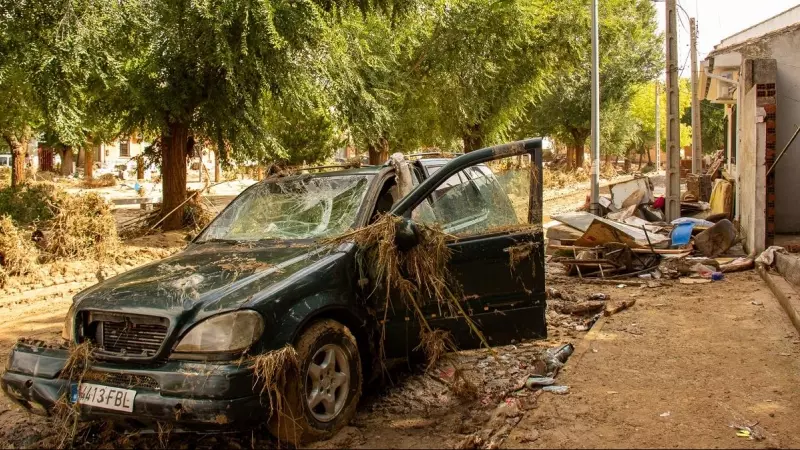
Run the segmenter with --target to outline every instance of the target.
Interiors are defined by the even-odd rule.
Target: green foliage
[[[600,2],[600,56],[600,99],[602,112],[616,111],[620,108],[626,109],[638,85],[654,79],[660,71],[662,59],[662,38],[656,34],[657,26],[654,7],[649,0],[610,0]],[[579,52],[576,64],[564,64],[559,66],[557,75],[549,86],[549,93],[540,101],[530,107],[531,120],[521,128],[525,134],[544,134],[553,136],[573,147],[582,148],[590,132],[591,106],[591,60],[590,32],[581,33],[570,33],[575,41],[574,48]],[[584,7],[577,7],[573,25],[578,30],[590,30],[589,7]],[[601,123],[606,119],[601,112]]]
[[[555,75],[559,65],[570,58],[574,44],[571,33],[565,37],[563,31],[574,25],[575,16],[579,14],[574,7],[575,3],[550,0],[461,0],[448,5],[437,15],[434,29],[417,49],[411,71],[420,81],[410,94],[414,105],[431,108],[431,113],[418,116],[438,118],[438,136],[445,138],[462,138],[466,147],[473,148],[507,139],[512,127],[525,112],[525,107],[543,93],[550,76]]]
[[[723,148],[725,139],[726,128],[725,107],[720,104],[716,104],[704,99],[700,101],[701,119],[701,140],[703,153],[708,154],[712,154]],[[692,109],[691,104],[684,109],[681,118],[681,125],[690,127],[692,122]]]
[[[0,216],[8,216],[18,225],[26,225],[52,219],[54,207],[59,204],[60,200],[56,195],[56,187],[50,183],[27,183],[15,189],[8,187],[0,189]]]
[[[655,146],[655,80],[637,86],[630,104],[631,112],[634,120],[640,129],[639,138],[645,148],[651,148]],[[660,89],[660,127],[661,149],[666,148],[666,129],[667,121],[665,88],[662,82]],[[691,84],[689,79],[681,79],[679,85],[679,110],[683,111],[691,105]],[[680,146],[691,145],[691,126],[681,122],[680,129]]]

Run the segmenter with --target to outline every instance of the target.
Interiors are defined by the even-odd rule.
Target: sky
[[[709,52],[725,38],[800,4],[799,0],[678,0],[679,5],[692,17],[696,18],[698,29],[698,60],[702,61]],[[678,7],[678,29],[679,67],[683,68],[689,54],[689,34],[688,30],[689,22],[682,10]],[[665,3],[656,3],[660,31],[664,32],[665,14]],[[688,67],[680,75],[687,78],[691,75]]]

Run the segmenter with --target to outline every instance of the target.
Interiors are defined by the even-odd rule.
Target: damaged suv
[[[21,340],[12,351],[1,383],[5,394],[33,413],[52,414],[56,404],[64,400],[79,407],[83,419],[105,418],[143,427],[166,421],[182,428],[249,427],[265,424],[282,440],[298,443],[329,437],[352,418],[364,384],[379,367],[381,359],[412,358],[419,343],[420,325],[402,302],[373,301],[384,289],[359,262],[356,244],[346,242],[331,246],[324,243],[368,225],[388,212],[400,218],[402,247],[415,246],[417,224],[435,224],[448,234],[449,269],[464,294],[462,304],[472,323],[443,309],[436,299],[422,303],[422,311],[431,327],[450,331],[458,348],[476,348],[482,343],[468,325],[475,325],[492,346],[546,336],[543,239],[541,227],[541,139],[532,139],[475,151],[453,159],[436,158],[352,169],[268,179],[245,190],[182,252],[104,281],[76,295],[65,321],[62,347]],[[275,352],[289,345],[296,351],[297,374],[286,374],[282,392],[269,394],[275,387],[252,367],[258,356]],[[511,198],[492,170],[501,160],[528,161],[526,195]],[[66,367],[76,346],[90,346],[91,356],[77,380]],[[525,257],[512,257],[511,248],[528,247]],[[274,397],[283,397],[288,408],[273,409]]]

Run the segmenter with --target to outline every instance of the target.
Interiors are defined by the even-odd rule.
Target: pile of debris
[[[731,191],[720,179],[712,191],[710,202],[699,201],[693,194],[685,194],[681,206],[681,218],[666,223],[664,212],[665,198],[654,196],[652,182],[648,177],[642,177],[609,186],[610,196],[600,196],[601,217],[582,210],[552,217],[560,223],[547,229],[548,253],[553,256],[550,261],[563,263],[569,275],[584,278],[618,279],[637,276],[641,278],[702,278],[706,281],[683,280],[690,283],[723,279],[723,273],[753,268],[753,258],[745,256],[739,249],[740,238],[735,225],[729,220],[730,212],[726,201]]]

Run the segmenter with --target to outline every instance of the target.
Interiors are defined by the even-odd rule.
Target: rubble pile
[[[716,180],[713,189],[704,189],[714,174],[709,173],[698,177],[693,184],[700,193],[685,192],[681,206],[681,218],[666,223],[664,211],[665,199],[654,195],[652,181],[644,176],[609,186],[610,196],[600,196],[600,216],[584,211],[573,212],[551,217],[559,223],[547,228],[549,261],[563,264],[568,275],[589,279],[618,279],[636,277],[647,279],[674,278],[701,278],[710,282],[722,279],[725,272],[753,269],[753,258],[742,254],[737,226],[730,221],[731,210],[730,197],[732,190],[730,183],[723,179]],[[712,192],[707,202],[698,197],[707,191]]]

